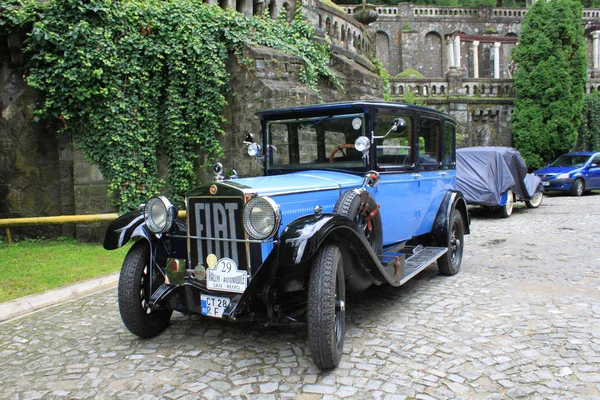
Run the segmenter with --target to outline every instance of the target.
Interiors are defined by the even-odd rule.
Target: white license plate
[[[545,186],[549,186],[550,183],[546,181],[542,181],[542,185]]]
[[[224,311],[230,303],[230,299],[228,298],[214,296],[201,294],[201,313],[204,315],[221,318]]]

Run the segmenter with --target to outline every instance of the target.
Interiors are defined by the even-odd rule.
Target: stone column
[[[455,66],[454,59],[453,38],[448,38],[446,42],[447,46],[447,47],[448,69],[452,68]]]
[[[473,78],[479,78],[479,66],[478,51],[479,41],[473,41],[471,44],[472,53],[473,59]]]
[[[249,17],[253,16],[253,0],[238,0],[238,4],[242,7],[238,7],[243,14]]]
[[[458,35],[454,37],[454,44],[455,62],[454,64],[457,69],[461,69],[461,55],[460,48],[461,44],[460,42],[460,38]]]
[[[499,42],[494,42],[493,46],[494,48],[494,79],[499,79],[500,77],[500,54],[499,50],[501,43]]]
[[[600,66],[599,53],[599,47],[598,49],[599,41],[600,31],[595,31],[593,32],[592,33],[592,60],[593,70],[597,70]]]

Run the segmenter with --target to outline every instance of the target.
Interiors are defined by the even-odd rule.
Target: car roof
[[[440,117],[455,124],[457,123],[451,116],[431,108],[394,102],[390,102],[374,100],[357,100],[359,101],[336,102],[301,106],[266,110],[262,110],[256,113],[259,118],[267,120],[278,118],[283,118],[308,114],[326,115],[333,112],[371,112],[377,109],[398,110],[411,111],[426,115]]]
[[[590,156],[598,154],[600,154],[600,152],[570,152],[572,153],[567,153],[562,155],[569,156],[576,156],[574,155],[583,156]]]

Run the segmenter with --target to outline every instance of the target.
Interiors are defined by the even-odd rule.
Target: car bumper
[[[570,191],[573,183],[574,179],[552,179],[550,180],[543,180],[542,185],[545,191]]]

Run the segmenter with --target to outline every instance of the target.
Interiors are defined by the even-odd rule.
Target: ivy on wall
[[[585,95],[582,114],[583,116],[581,124],[578,133],[577,149],[581,151],[600,151],[600,92],[594,90],[593,92]]]
[[[221,110],[226,103],[224,95],[229,79],[225,64],[233,52],[240,63],[248,65],[241,52],[243,43],[266,45],[301,57],[305,63],[300,75],[302,81],[315,88],[319,78],[323,76],[339,87],[336,76],[328,69],[329,48],[313,41],[314,27],[305,21],[299,8],[294,19],[288,23],[284,12],[276,22],[266,15],[247,17],[237,12],[189,0],[163,0],[123,1],[99,0],[9,0],[0,14],[0,25],[4,30],[24,32],[27,36],[25,49],[31,60],[24,73],[28,83],[43,93],[44,101],[39,108],[39,115],[61,119],[63,130],[72,130],[76,142],[90,162],[97,164],[109,183],[109,192],[121,211],[135,208],[159,191],[158,158],[161,151],[168,158],[168,180],[166,184],[172,198],[181,205],[184,193],[195,184],[198,164],[205,166],[223,154],[218,138],[223,135]]]

